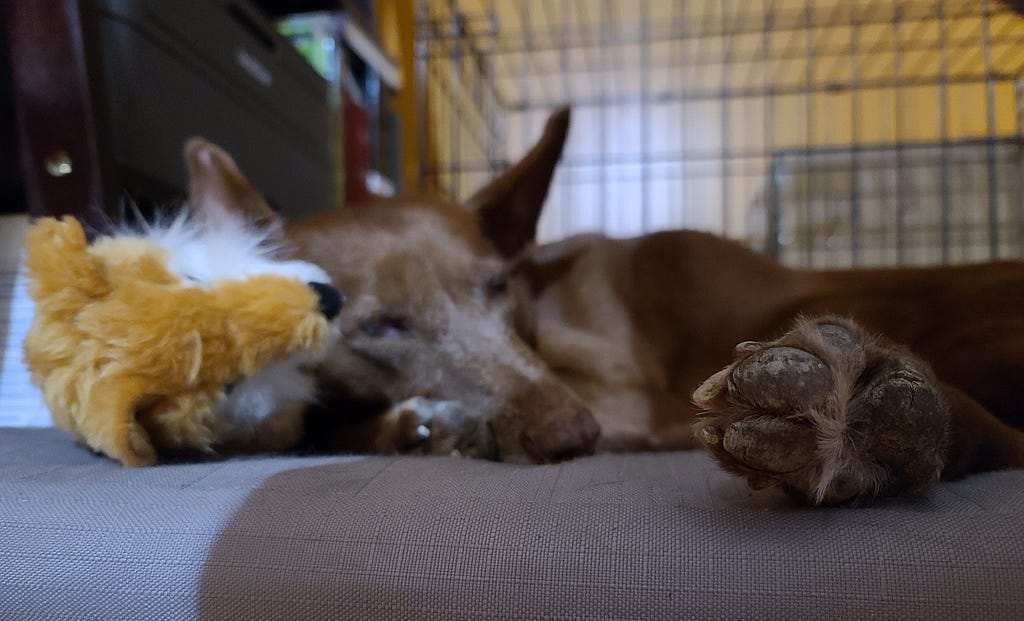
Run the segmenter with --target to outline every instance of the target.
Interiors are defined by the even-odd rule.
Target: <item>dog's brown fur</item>
[[[534,247],[535,226],[569,126],[567,109],[553,115],[539,144],[518,164],[461,206],[414,198],[350,207],[293,224],[286,232],[303,257],[324,267],[348,300],[341,315],[342,343],[320,373],[326,391],[319,419],[329,418],[331,433],[314,426],[320,442],[347,449],[448,452],[541,462],[599,450],[688,449],[703,441],[722,464],[757,486],[779,484],[812,502],[832,502],[923,487],[942,474],[952,476],[989,469],[1024,466],[1024,436],[1012,427],[1024,424],[1018,381],[1024,376],[1024,264],[1013,262],[946,268],[810,272],[786,268],[729,240],[691,231],[663,232],[623,241],[592,235]],[[249,184],[231,170],[224,182],[234,197]],[[819,319],[793,324],[800,315]]]

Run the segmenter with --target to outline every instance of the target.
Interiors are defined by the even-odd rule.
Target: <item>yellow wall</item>
[[[402,76],[402,85],[398,94],[395,108],[400,121],[401,177],[401,185],[406,191],[417,187],[420,171],[417,138],[418,125],[420,121],[417,110],[415,82],[415,15],[414,0],[389,0],[378,3],[377,9],[381,40],[388,54],[397,60]]]
[[[464,197],[487,178],[486,164],[493,149],[496,160],[515,161],[539,134],[546,114],[561,100],[574,104],[573,127],[562,166],[539,232],[544,240],[590,229],[628,236],[655,228],[682,226],[709,229],[742,238],[751,234],[750,213],[763,193],[772,156],[777,150],[935,141],[1013,135],[1019,132],[1013,82],[1024,66],[1024,21],[996,2],[987,3],[994,14],[989,21],[983,17],[984,0],[728,0],[717,2],[658,1],[460,0],[432,0],[426,4],[438,23],[450,23],[452,4],[471,19],[476,44],[488,60],[504,108],[479,95],[480,77],[473,63],[436,59],[428,66],[428,135],[436,139],[437,155],[445,171],[437,181]],[[499,28],[496,36],[489,35],[479,18],[494,9]],[[991,68],[992,118],[984,77]],[[513,52],[493,54],[495,46]],[[496,141],[487,131],[497,127]],[[730,95],[717,95],[724,85]]]

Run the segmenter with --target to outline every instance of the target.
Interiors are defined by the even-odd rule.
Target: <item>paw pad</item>
[[[693,395],[694,402],[705,410],[695,425],[697,435],[724,468],[745,477],[755,490],[777,484],[813,503],[840,502],[861,497],[923,487],[937,478],[942,466],[941,456],[948,427],[948,412],[937,383],[925,365],[896,347],[875,340],[849,321],[827,318],[812,322],[800,321],[795,329],[772,343],[743,342],[736,346],[736,362],[706,380]]]
[[[806,351],[790,347],[770,347],[754,354],[737,365],[733,371],[731,378],[736,398],[762,409],[773,410],[790,410],[810,406],[821,402],[831,393],[833,386],[831,372],[819,358]]]
[[[815,456],[815,434],[811,426],[805,423],[792,422],[784,418],[768,416],[756,416],[740,420],[733,424],[725,431],[722,446],[728,453],[750,468],[775,473],[787,473],[806,467]]]

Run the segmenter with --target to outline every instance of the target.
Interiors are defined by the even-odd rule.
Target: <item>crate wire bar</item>
[[[594,230],[619,237],[678,227],[708,230],[741,240],[792,265],[821,268],[849,266],[958,263],[1021,256],[1024,243],[1021,132],[1024,95],[1024,21],[1006,4],[992,0],[713,0],[691,1],[617,0],[422,0],[417,6],[417,85],[425,121],[418,127],[422,189],[439,189],[455,200],[464,198],[523,154],[537,137],[550,110],[566,102],[573,106],[573,129],[538,232],[543,241]]]

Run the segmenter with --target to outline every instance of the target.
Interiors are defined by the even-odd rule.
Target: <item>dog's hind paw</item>
[[[419,397],[415,397],[396,404],[383,414],[382,427],[377,439],[379,452],[394,452],[410,454],[444,455],[491,458],[496,454],[492,435],[485,421],[480,416],[474,416],[459,403],[452,401],[440,401]]]
[[[776,484],[812,504],[836,503],[921,489],[937,480],[941,471],[950,413],[929,367],[905,351],[874,338],[851,321],[828,317],[810,321],[801,319],[792,331],[770,343],[746,342],[736,345],[735,362],[706,380],[694,393],[693,400],[703,411],[693,429],[723,468],[744,477],[755,490]]]

